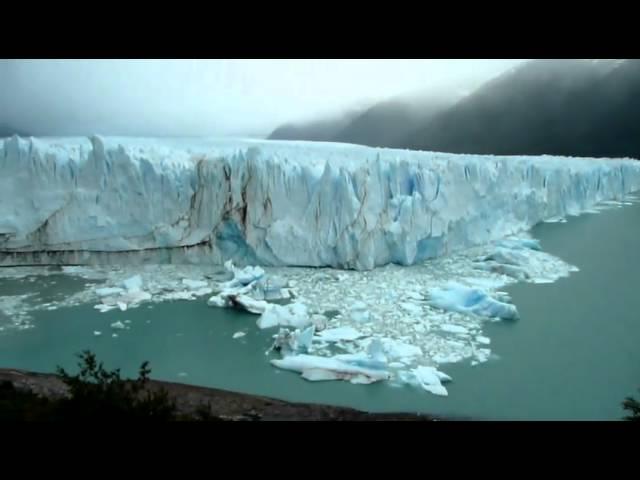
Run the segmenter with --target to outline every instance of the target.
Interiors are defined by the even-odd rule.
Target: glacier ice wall
[[[222,263],[231,258],[237,263],[279,266],[329,266],[339,268],[368,269],[389,263],[405,265],[494,240],[526,229],[548,218],[577,214],[602,200],[617,199],[640,188],[640,163],[629,159],[582,159],[551,157],[501,157],[380,149],[344,144],[239,140],[93,138],[63,138],[25,139],[13,137],[0,142],[0,264],[93,263],[126,261]]]

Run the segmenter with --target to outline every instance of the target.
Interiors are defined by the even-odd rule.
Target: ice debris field
[[[388,382],[392,385],[411,385],[437,395],[447,395],[446,364],[465,361],[475,366],[495,357],[482,327],[488,321],[518,321],[518,308],[501,288],[513,282],[551,282],[578,269],[545,252],[526,232],[538,222],[563,222],[567,216],[621,207],[639,199],[630,194],[640,189],[640,164],[632,160],[477,156],[367,148],[353,145],[297,142],[123,139],[94,137],[90,139],[12,139],[4,140],[0,156],[0,260],[2,277],[52,276],[56,273],[32,265],[74,264],[57,272],[96,281],[60,301],[39,304],[30,300],[31,294],[0,297],[0,312],[12,320],[0,328],[29,328],[31,312],[93,302],[98,312],[132,309],[149,302],[202,300],[213,308],[238,308],[255,315],[255,328],[274,330],[273,342],[266,354],[275,367],[296,372],[309,381],[344,380],[354,383]],[[111,324],[113,338],[129,327],[125,322]],[[240,325],[230,341],[240,341],[247,326]]]

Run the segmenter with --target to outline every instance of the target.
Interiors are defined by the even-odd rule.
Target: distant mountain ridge
[[[307,122],[295,124],[291,123],[285,124],[277,128],[269,135],[268,139],[279,140],[297,140],[320,141],[332,141],[338,134],[350,124],[350,122],[360,114],[360,110],[355,110],[343,114]]]
[[[454,103],[450,97],[433,97],[428,100],[424,100],[418,105],[413,105],[406,100],[392,99],[378,103],[356,117],[346,126],[333,136],[332,141],[361,144],[375,147],[382,146],[394,147],[401,146],[403,139],[406,134],[408,125],[418,125],[423,124]]]
[[[300,140],[354,143],[377,147],[385,147],[399,145],[408,132],[407,125],[413,125],[417,126],[426,122],[436,114],[454,103],[451,96],[445,97],[432,96],[421,100],[416,105],[404,98],[394,98],[381,101],[366,109],[355,110],[343,115],[320,119],[310,122],[295,124],[291,123],[283,125],[277,128],[269,135],[268,139],[279,140]]]
[[[535,155],[558,155],[608,157],[630,156],[640,158],[640,104],[640,62],[539,60],[526,63],[514,71],[494,79],[456,105],[405,137],[401,143],[408,148],[463,153],[510,155],[520,154]]]
[[[374,146],[462,153],[508,155],[553,155],[640,158],[640,60],[534,60],[523,64],[485,83],[469,95],[459,100],[443,98],[418,105],[397,101],[381,101],[342,126],[333,122],[322,140],[364,144]],[[315,140],[302,132],[297,139]]]

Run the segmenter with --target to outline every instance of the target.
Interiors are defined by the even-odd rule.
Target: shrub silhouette
[[[133,380],[121,378],[120,369],[109,371],[105,369],[103,363],[97,361],[95,354],[89,351],[85,351],[79,354],[79,373],[72,375],[62,368],[57,366],[56,373],[68,388],[67,397],[53,399],[40,396],[33,392],[18,390],[9,380],[0,384],[0,421],[75,421],[79,420],[118,421],[220,421],[219,417],[214,416],[209,405],[200,405],[192,415],[180,414],[175,404],[170,398],[167,390],[163,388],[148,388],[150,369],[147,361],[140,366],[138,378]]]
[[[635,399],[631,397],[627,397],[623,402],[623,408],[632,413],[624,418],[624,420],[631,421],[640,421],[640,402]]]
[[[80,359],[80,372],[76,375],[71,375],[61,367],[57,367],[57,374],[68,387],[70,396],[59,401],[58,412],[64,419],[98,418],[106,420],[177,420],[176,406],[169,398],[167,391],[163,389],[153,391],[146,388],[151,370],[146,361],[141,365],[138,378],[134,380],[126,380],[121,378],[119,368],[109,372],[104,368],[103,363],[96,360],[96,356],[89,351],[85,351],[78,355]]]

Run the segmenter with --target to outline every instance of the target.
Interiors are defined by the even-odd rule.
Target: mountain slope
[[[268,139],[277,140],[297,140],[320,141],[332,141],[334,137],[352,121],[361,111],[356,110],[328,118],[302,123],[288,123],[277,128],[269,135]]]
[[[443,110],[453,102],[448,101],[448,97],[436,97],[413,104],[407,100],[393,99],[378,103],[354,119],[333,138],[334,141],[359,144],[376,147],[400,147],[403,139],[407,132],[426,122],[439,112]]]
[[[450,109],[436,116],[424,126],[406,137],[401,143],[407,148],[463,153],[492,154],[538,154],[592,156],[627,156],[640,157],[640,61],[537,60],[528,63],[491,81]]]

